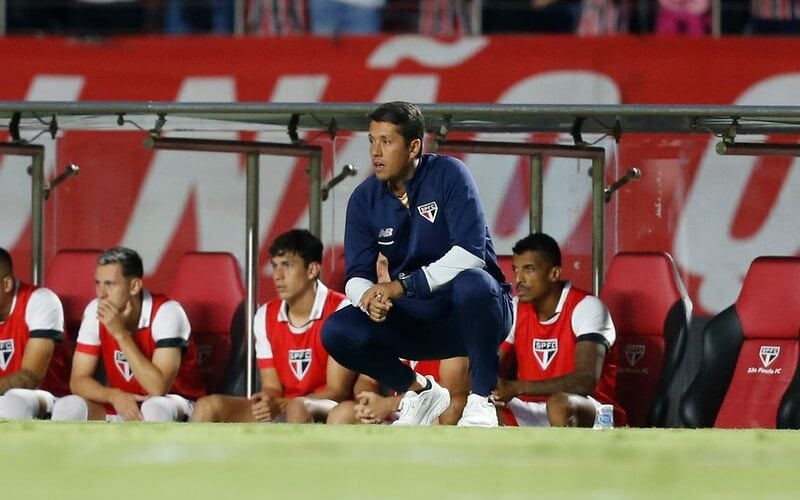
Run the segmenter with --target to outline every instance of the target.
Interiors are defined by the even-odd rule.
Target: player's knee
[[[287,423],[309,423],[312,421],[312,417],[306,408],[305,403],[305,398],[292,398],[287,404],[285,411]]]
[[[213,422],[218,420],[219,412],[222,405],[221,398],[217,395],[210,395],[201,398],[195,402],[191,418],[191,422]]]
[[[38,416],[40,407],[38,398],[34,391],[23,389],[11,389],[2,396],[0,396],[0,418],[19,420],[29,420]]]
[[[176,405],[168,398],[161,396],[157,396],[149,398],[142,403],[141,408],[142,415],[145,422],[172,422],[178,420],[178,411]]]
[[[354,350],[358,350],[362,346],[365,339],[363,335],[359,335],[359,329],[353,328],[354,322],[350,319],[354,313],[364,315],[361,311],[355,308],[346,308],[327,318],[324,323],[321,334],[321,338],[323,345],[329,354],[333,355],[336,360],[338,355]]]
[[[576,421],[577,409],[567,394],[563,393],[558,393],[550,396],[547,400],[546,405],[548,420],[551,426],[556,427],[576,426]]]
[[[58,400],[54,405],[51,419],[57,421],[84,421],[88,419],[88,405],[85,399],[76,395],[68,395]]]
[[[332,425],[349,424],[355,423],[355,402],[351,401],[343,401],[331,410],[326,419],[326,424]]]
[[[453,301],[457,306],[472,308],[476,306],[485,306],[487,302],[493,294],[492,284],[489,280],[493,279],[487,272],[481,269],[469,269],[463,271],[456,276],[453,287]]]

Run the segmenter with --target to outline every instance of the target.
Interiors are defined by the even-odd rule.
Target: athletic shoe
[[[459,420],[457,425],[464,427],[498,427],[498,421],[495,405],[491,403],[487,397],[474,394],[469,394],[466,405],[463,411],[462,416]]]
[[[440,386],[431,376],[427,376],[428,383],[425,389],[419,392],[411,391],[406,392],[400,402],[399,409],[399,418],[391,424],[393,425],[406,426],[425,426],[430,425],[450,406],[450,395],[447,389]]]

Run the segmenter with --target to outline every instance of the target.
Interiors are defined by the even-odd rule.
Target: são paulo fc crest
[[[637,344],[630,344],[625,346],[625,355],[628,362],[631,367],[635,366],[645,353],[646,348],[645,345]]]
[[[14,339],[9,339],[0,341],[0,369],[5,371],[9,365],[14,355],[15,350],[14,343]]]
[[[128,382],[133,378],[133,374],[129,363],[126,357],[123,352],[119,350],[115,350],[114,355],[114,359],[115,365],[118,370],[125,380]]]
[[[759,356],[764,368],[768,367],[772,363],[776,360],[780,353],[780,346],[760,346]]]
[[[558,351],[558,339],[533,339],[533,353],[543,370],[546,370]]]
[[[438,206],[436,201],[417,206],[418,211],[423,218],[434,224],[436,216],[438,212]]]
[[[289,357],[289,364],[292,371],[298,380],[302,380],[308,371],[312,361],[312,351],[309,347],[308,349],[302,349],[294,350],[290,349],[288,353]]]

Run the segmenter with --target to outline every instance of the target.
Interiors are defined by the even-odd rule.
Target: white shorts
[[[507,406],[516,421],[518,426],[546,427],[550,426],[545,402],[530,402],[524,401],[518,398],[514,398],[508,401]],[[585,396],[594,404],[596,413],[602,405],[601,403],[590,396]]]

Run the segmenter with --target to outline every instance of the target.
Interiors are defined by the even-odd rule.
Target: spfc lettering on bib
[[[6,370],[10,363],[14,355],[15,350],[14,341],[13,339],[9,339],[0,341],[0,369]]]
[[[630,344],[625,346],[625,355],[628,362],[631,367],[635,366],[645,353],[646,348],[645,345],[637,344]]]
[[[133,378],[133,374],[129,363],[126,357],[123,352],[119,350],[114,350],[114,357],[115,365],[124,378],[129,382]]]
[[[772,363],[777,359],[780,353],[780,346],[761,346],[760,348],[759,355],[764,368],[768,367]]]
[[[308,347],[307,349],[291,350],[288,351],[290,368],[298,380],[302,380],[308,371],[312,361],[312,350]]]
[[[438,212],[438,206],[436,201],[417,206],[418,211],[422,217],[434,224],[436,216]]]
[[[533,353],[542,368],[546,370],[558,351],[558,339],[533,339]]]

